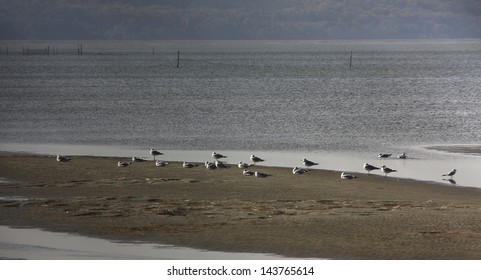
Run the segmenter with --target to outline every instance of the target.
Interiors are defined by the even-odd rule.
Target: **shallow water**
[[[250,162],[250,155],[254,154],[266,160],[258,166],[302,167],[302,158],[307,158],[320,164],[312,169],[321,169],[365,173],[363,166],[365,162],[378,166],[385,165],[398,171],[387,176],[392,177],[405,178],[431,182],[435,182],[459,186],[476,187],[481,187],[481,156],[448,153],[425,149],[421,147],[405,147],[398,153],[405,152],[409,155],[407,159],[396,159],[396,152],[392,157],[385,159],[378,159],[377,154],[354,152],[316,152],[294,151],[239,151],[219,150],[215,151],[228,156],[224,161],[233,164],[240,162]],[[0,144],[0,151],[6,151],[11,152],[50,155],[62,154],[67,155],[78,155],[120,157],[130,158],[134,156],[152,160],[149,150],[129,147],[124,147],[77,145],[54,145]],[[212,151],[200,150],[160,150],[165,154],[156,158],[168,161],[187,161],[198,162],[213,161],[211,155]],[[448,177],[441,176],[455,168],[459,170],[452,180]],[[374,171],[370,174],[384,175],[379,171]]]
[[[108,259],[117,260],[126,259],[130,260],[145,259],[168,260],[188,260],[192,259],[199,260],[230,260],[257,259],[261,260],[284,259],[288,259],[278,255],[247,253],[222,252],[199,250],[190,248],[150,243],[140,243],[118,242],[63,233],[57,233],[31,228],[13,228],[0,225],[0,259],[22,259],[45,260],[97,260]]]

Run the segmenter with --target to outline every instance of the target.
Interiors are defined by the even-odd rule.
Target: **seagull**
[[[385,174],[386,177],[387,175],[388,174],[392,172],[397,172],[397,170],[394,170],[385,166],[386,165],[382,165],[381,169]]]
[[[222,158],[226,158],[228,157],[221,154],[214,152],[213,151],[212,156],[213,158],[217,160],[218,159]]]
[[[293,174],[296,175],[301,175],[305,173],[309,172],[309,169],[300,168],[296,167],[294,167],[292,171]]]
[[[357,177],[353,175],[348,173],[342,172],[341,175],[341,179],[352,179],[357,178]]]
[[[305,157],[304,159],[303,157],[302,162],[306,167],[310,168],[312,166],[317,165],[319,164],[309,160],[308,161]]]
[[[254,161],[254,165],[255,164],[259,162],[263,162],[264,160],[254,155],[251,155],[250,158],[253,163]]]
[[[368,163],[365,163],[364,165],[364,169],[369,172],[368,173],[369,175],[371,171],[380,169],[381,168],[372,165]]]
[[[244,169],[252,166],[251,164],[247,163],[239,162],[238,165],[239,168],[244,168]]]
[[[231,167],[225,164],[221,161],[216,160],[215,162],[215,166],[220,169],[229,168]]]
[[[190,162],[183,162],[183,168],[192,168],[197,166],[197,164]]]
[[[144,159],[140,158],[134,156],[133,158],[132,156],[132,162],[141,162],[146,161]]]
[[[131,164],[128,162],[123,162],[119,161],[117,165],[119,166],[117,167],[127,167]]]
[[[205,164],[204,164],[206,168],[206,169],[211,170],[213,170],[217,168],[215,164],[216,163],[210,162],[205,162]]]
[[[157,160],[155,163],[155,166],[160,167],[164,167],[169,164],[168,162],[164,162],[164,161]]]
[[[154,149],[150,149],[150,153],[153,157],[155,161],[155,156],[162,155],[164,154]]]
[[[251,170],[244,169],[243,171],[243,175],[246,176],[251,176],[255,174],[255,172],[253,171],[249,171]]]
[[[407,154],[404,152],[401,154],[397,155],[397,158],[402,159],[406,159],[407,158]]]
[[[70,161],[70,158],[64,157],[66,156],[57,155],[56,160],[59,162],[65,162]]]
[[[453,170],[446,174],[441,175],[444,176],[450,176],[451,178],[456,174],[457,170],[455,169],[453,169]]]
[[[393,154],[379,153],[378,156],[380,158],[387,158],[391,156]]]
[[[266,173],[255,171],[254,175],[255,175],[256,178],[264,178],[272,175]]]

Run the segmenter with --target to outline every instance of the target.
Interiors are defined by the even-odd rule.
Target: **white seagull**
[[[364,169],[369,172],[368,173],[369,175],[371,171],[380,169],[381,168],[372,165],[368,163],[365,163],[364,165]]]
[[[318,165],[318,163],[308,160],[305,157],[304,159],[303,157],[302,162],[306,167],[310,168],[312,166]]]
[[[256,173],[254,171],[246,170],[247,169],[243,170],[243,175],[246,176],[252,176]]]
[[[272,175],[265,173],[257,171],[256,170],[254,174],[256,178],[264,178]]]
[[[136,156],[132,157],[132,162],[144,162],[145,160],[141,158],[135,157]]]
[[[217,160],[218,159],[222,158],[226,158],[228,157],[221,154],[214,152],[213,151],[212,156],[213,158]]]
[[[65,162],[70,161],[70,158],[64,157],[66,156],[57,155],[56,160],[59,162]]]
[[[398,171],[387,167],[384,165],[382,165],[381,169],[385,174],[386,177],[387,175],[388,174],[392,172],[396,172]]]
[[[259,162],[263,162],[264,160],[254,155],[251,155],[250,157],[251,161],[255,164]]]
[[[213,170],[217,168],[215,164],[216,163],[210,162],[205,162],[205,164],[204,164],[206,168],[206,169],[211,170]]]
[[[455,169],[453,169],[453,170],[446,174],[441,175],[444,176],[450,176],[451,178],[456,174],[457,170]]]
[[[239,168],[243,168],[244,169],[252,166],[251,164],[242,162],[239,162],[238,165]]]
[[[119,166],[117,167],[127,167],[131,164],[129,162],[125,162],[119,161],[117,165]]]
[[[197,166],[197,164],[190,162],[183,162],[183,168],[192,168]]]
[[[155,162],[155,156],[163,155],[164,154],[154,149],[150,149],[150,153],[153,157]]]
[[[397,158],[402,159],[406,159],[407,158],[407,154],[404,152],[401,154],[397,155]]]
[[[378,156],[380,158],[387,158],[391,156],[392,154],[383,153],[379,153]]]
[[[160,167],[164,167],[169,164],[168,162],[164,162],[164,161],[157,160],[155,163],[155,166]]]
[[[353,175],[348,173],[342,172],[341,175],[341,179],[352,179],[357,178],[357,177]]]
[[[293,174],[296,175],[301,175],[305,173],[309,172],[309,169],[300,168],[296,167],[294,167],[292,171]]]

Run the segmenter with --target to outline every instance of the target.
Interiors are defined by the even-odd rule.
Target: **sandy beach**
[[[0,162],[0,209],[0,220],[3,225],[36,227],[51,231],[66,232],[117,240],[155,242],[210,250],[271,253],[292,257],[345,259],[481,259],[481,189],[386,177],[379,175],[355,174],[359,178],[343,181],[337,171],[313,170],[303,175],[293,175],[290,168],[282,168],[258,166],[251,168],[273,175],[266,178],[245,177],[237,166],[220,170],[207,170],[202,163],[193,168],[183,168],[182,163],[172,162],[165,167],[156,167],[152,161],[135,163],[125,168],[117,168],[117,161],[128,159],[74,156],[69,162],[57,162],[54,156],[2,155]]]

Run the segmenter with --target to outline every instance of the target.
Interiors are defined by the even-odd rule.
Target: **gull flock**
[[[259,171],[248,170],[257,164],[265,161],[264,159],[253,154],[250,157],[251,163],[243,162],[238,162],[237,167],[242,170],[242,174],[245,176],[253,176],[257,178],[265,178],[271,176],[270,174]],[[213,159],[213,162],[207,161],[203,164],[207,170],[224,169],[231,168],[231,166],[220,160],[228,157],[215,151],[211,155]],[[319,163],[304,158],[300,161],[306,168],[302,168],[295,166],[292,170],[292,175],[302,175],[311,171],[311,167],[319,165]],[[369,176],[372,171],[381,170],[386,178],[389,173],[397,172],[397,170],[390,168],[385,165],[378,167],[366,162],[363,167]],[[153,157],[153,161],[157,167],[165,167],[170,163],[160,160],[156,160],[156,156],[160,156],[164,154],[154,149],[150,149],[150,153]],[[134,156],[132,158],[132,162],[120,161],[117,164],[118,167],[122,167],[124,168],[130,166],[132,163],[148,161],[148,160]],[[349,180],[359,178],[352,174],[343,171],[340,176],[341,179]],[[194,162],[183,162],[182,164],[183,168],[194,168],[199,166],[199,164]],[[444,176],[451,177],[447,181],[454,183],[453,177],[458,170],[454,169],[449,172],[441,175]],[[56,160],[59,162],[67,162],[72,159],[62,155],[57,155]],[[385,159],[390,157],[393,155],[388,153],[378,153],[378,159]],[[408,154],[402,153],[396,156],[399,159],[406,159]]]

